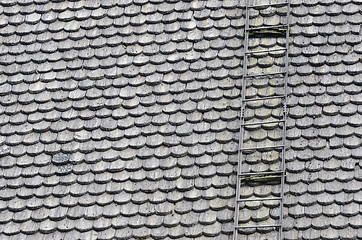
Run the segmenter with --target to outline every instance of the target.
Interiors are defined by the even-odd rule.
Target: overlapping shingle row
[[[114,239],[228,239],[232,236],[234,207],[242,67],[244,14],[239,1],[97,1],[63,2],[44,0],[28,1],[1,1],[0,6],[0,174],[0,239]],[[358,76],[361,72],[360,1],[293,1],[290,58],[288,140],[285,234],[286,239],[360,239],[361,165],[359,109],[361,84]],[[279,103],[269,101],[262,106],[251,106],[248,121],[279,118],[281,113],[275,110]],[[249,95],[262,96],[280,92],[281,79],[272,79],[266,84],[259,80],[250,82]],[[273,129],[253,129],[247,138],[251,143],[278,142],[280,138]],[[270,155],[249,156],[247,160],[256,169],[275,167],[279,156],[277,151]],[[255,57],[253,69],[256,73],[279,64],[276,52]],[[267,24],[283,18],[285,12],[262,11],[251,16],[251,24]],[[255,43],[254,49],[282,46],[284,39],[275,38]],[[271,188],[245,188],[242,194],[272,195],[279,190]],[[270,239],[275,232],[255,232],[247,232],[243,239]],[[250,222],[261,222],[275,213],[255,215],[257,211],[250,211]]]

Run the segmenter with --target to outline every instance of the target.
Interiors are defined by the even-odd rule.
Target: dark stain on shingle
[[[62,153],[58,153],[52,156],[52,163],[58,167],[56,174],[61,176],[62,175],[66,175],[70,173],[71,173],[73,166],[70,162],[69,164],[70,156],[71,155]]]
[[[53,156],[52,161],[55,165],[62,166],[66,165],[69,162],[70,156],[66,154],[62,153],[58,153]]]

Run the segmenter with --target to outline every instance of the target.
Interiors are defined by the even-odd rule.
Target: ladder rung
[[[263,125],[267,124],[278,123],[285,122],[284,118],[283,120],[278,120],[272,121],[262,122],[246,123],[241,124],[241,126],[246,126],[259,125]]]
[[[282,174],[285,172],[281,171],[271,171],[267,172],[243,172],[239,173],[238,177],[240,177],[238,178],[248,176],[263,175],[273,175]]]
[[[261,228],[276,227],[281,227],[281,225],[279,224],[272,224],[268,225],[259,225],[243,226],[236,226],[234,227],[238,229],[253,228]]]
[[[243,77],[248,78],[258,77],[267,76],[282,75],[283,75],[287,72],[274,72],[276,73],[272,73],[258,74],[246,75]]]
[[[261,53],[268,52],[274,52],[281,51],[285,51],[288,49],[286,48],[279,48],[277,49],[262,50],[260,51],[249,51],[245,53],[248,54]]]
[[[288,2],[284,2],[280,3],[266,4],[257,5],[245,6],[245,5],[240,7],[245,8],[247,8],[245,7],[252,8],[267,7],[275,7],[279,6],[288,5]]]
[[[245,30],[249,31],[260,30],[269,29],[273,29],[286,28],[289,26],[285,24],[282,24],[280,25],[269,26],[255,27],[248,28]]]
[[[244,151],[257,150],[268,149],[281,148],[285,146],[283,145],[277,145],[273,146],[268,146],[258,147],[246,148],[242,148],[239,150]]]
[[[244,102],[261,101],[264,100],[276,99],[279,98],[283,98],[286,96],[282,95],[275,95],[277,96],[272,96],[260,98],[256,98],[244,99]]]
[[[236,200],[239,202],[243,202],[258,201],[264,201],[277,200],[279,201],[283,199],[280,197],[273,197],[271,198],[264,198],[248,199],[240,199]]]

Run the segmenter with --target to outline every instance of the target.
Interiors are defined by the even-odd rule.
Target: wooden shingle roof
[[[239,0],[215,1],[132,0],[73,1],[39,0],[1,0],[0,8],[0,239],[232,239],[233,225],[240,109],[244,22]],[[361,239],[362,163],[361,136],[362,93],[361,30],[361,0],[313,0],[307,1],[292,1],[289,87],[287,131],[287,168],[285,204],[285,239]],[[278,117],[280,113],[272,110],[280,103],[270,100],[263,105],[255,105],[246,113],[249,121]],[[255,128],[247,139],[252,144],[277,143],[281,138],[267,129]],[[266,54],[255,56],[253,71],[262,72],[278,66],[278,55]],[[271,86],[255,80],[247,86],[249,96],[262,96],[273,91],[278,92],[278,78]],[[261,10],[251,17],[251,24],[265,24],[283,16],[283,12],[269,13]],[[253,167],[260,169],[265,162],[274,162],[274,155],[247,156]],[[283,43],[282,39],[266,37],[263,41],[256,41],[252,48],[275,47]],[[273,239],[265,231],[247,231],[239,239]],[[273,195],[273,188],[247,188],[242,194]],[[263,215],[250,210],[248,221],[257,222],[273,217],[273,211]]]

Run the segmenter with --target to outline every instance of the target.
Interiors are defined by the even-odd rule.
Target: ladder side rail
[[[287,24],[286,39],[286,47],[287,49],[285,55],[285,65],[284,86],[284,96],[285,94],[284,101],[283,117],[285,120],[285,122],[283,126],[283,140],[282,145],[285,145],[282,149],[282,158],[281,169],[283,172],[283,176],[281,180],[281,191],[280,195],[281,199],[280,212],[280,220],[279,239],[282,240],[283,238],[283,231],[284,199],[284,193],[285,177],[284,177],[286,169],[285,163],[286,147],[286,134],[287,109],[287,99],[288,93],[287,89],[288,85],[289,67],[289,49],[290,45],[289,41],[290,35],[290,0],[288,0],[287,9],[287,17],[286,22],[287,20],[286,26]]]
[[[238,230],[239,208],[239,204],[238,200],[240,195],[240,181],[239,177],[242,167],[242,161],[243,153],[241,149],[243,145],[243,138],[244,130],[243,132],[244,116],[244,105],[245,95],[246,89],[245,91],[246,85],[245,76],[247,72],[247,56],[246,52],[248,51],[248,33],[247,29],[249,26],[249,12],[248,10],[249,0],[246,0],[245,15],[244,41],[243,67],[243,74],[241,86],[241,106],[240,121],[239,140],[238,155],[237,178],[237,185],[235,201],[234,228],[234,235],[233,233],[234,240],[238,240]]]

